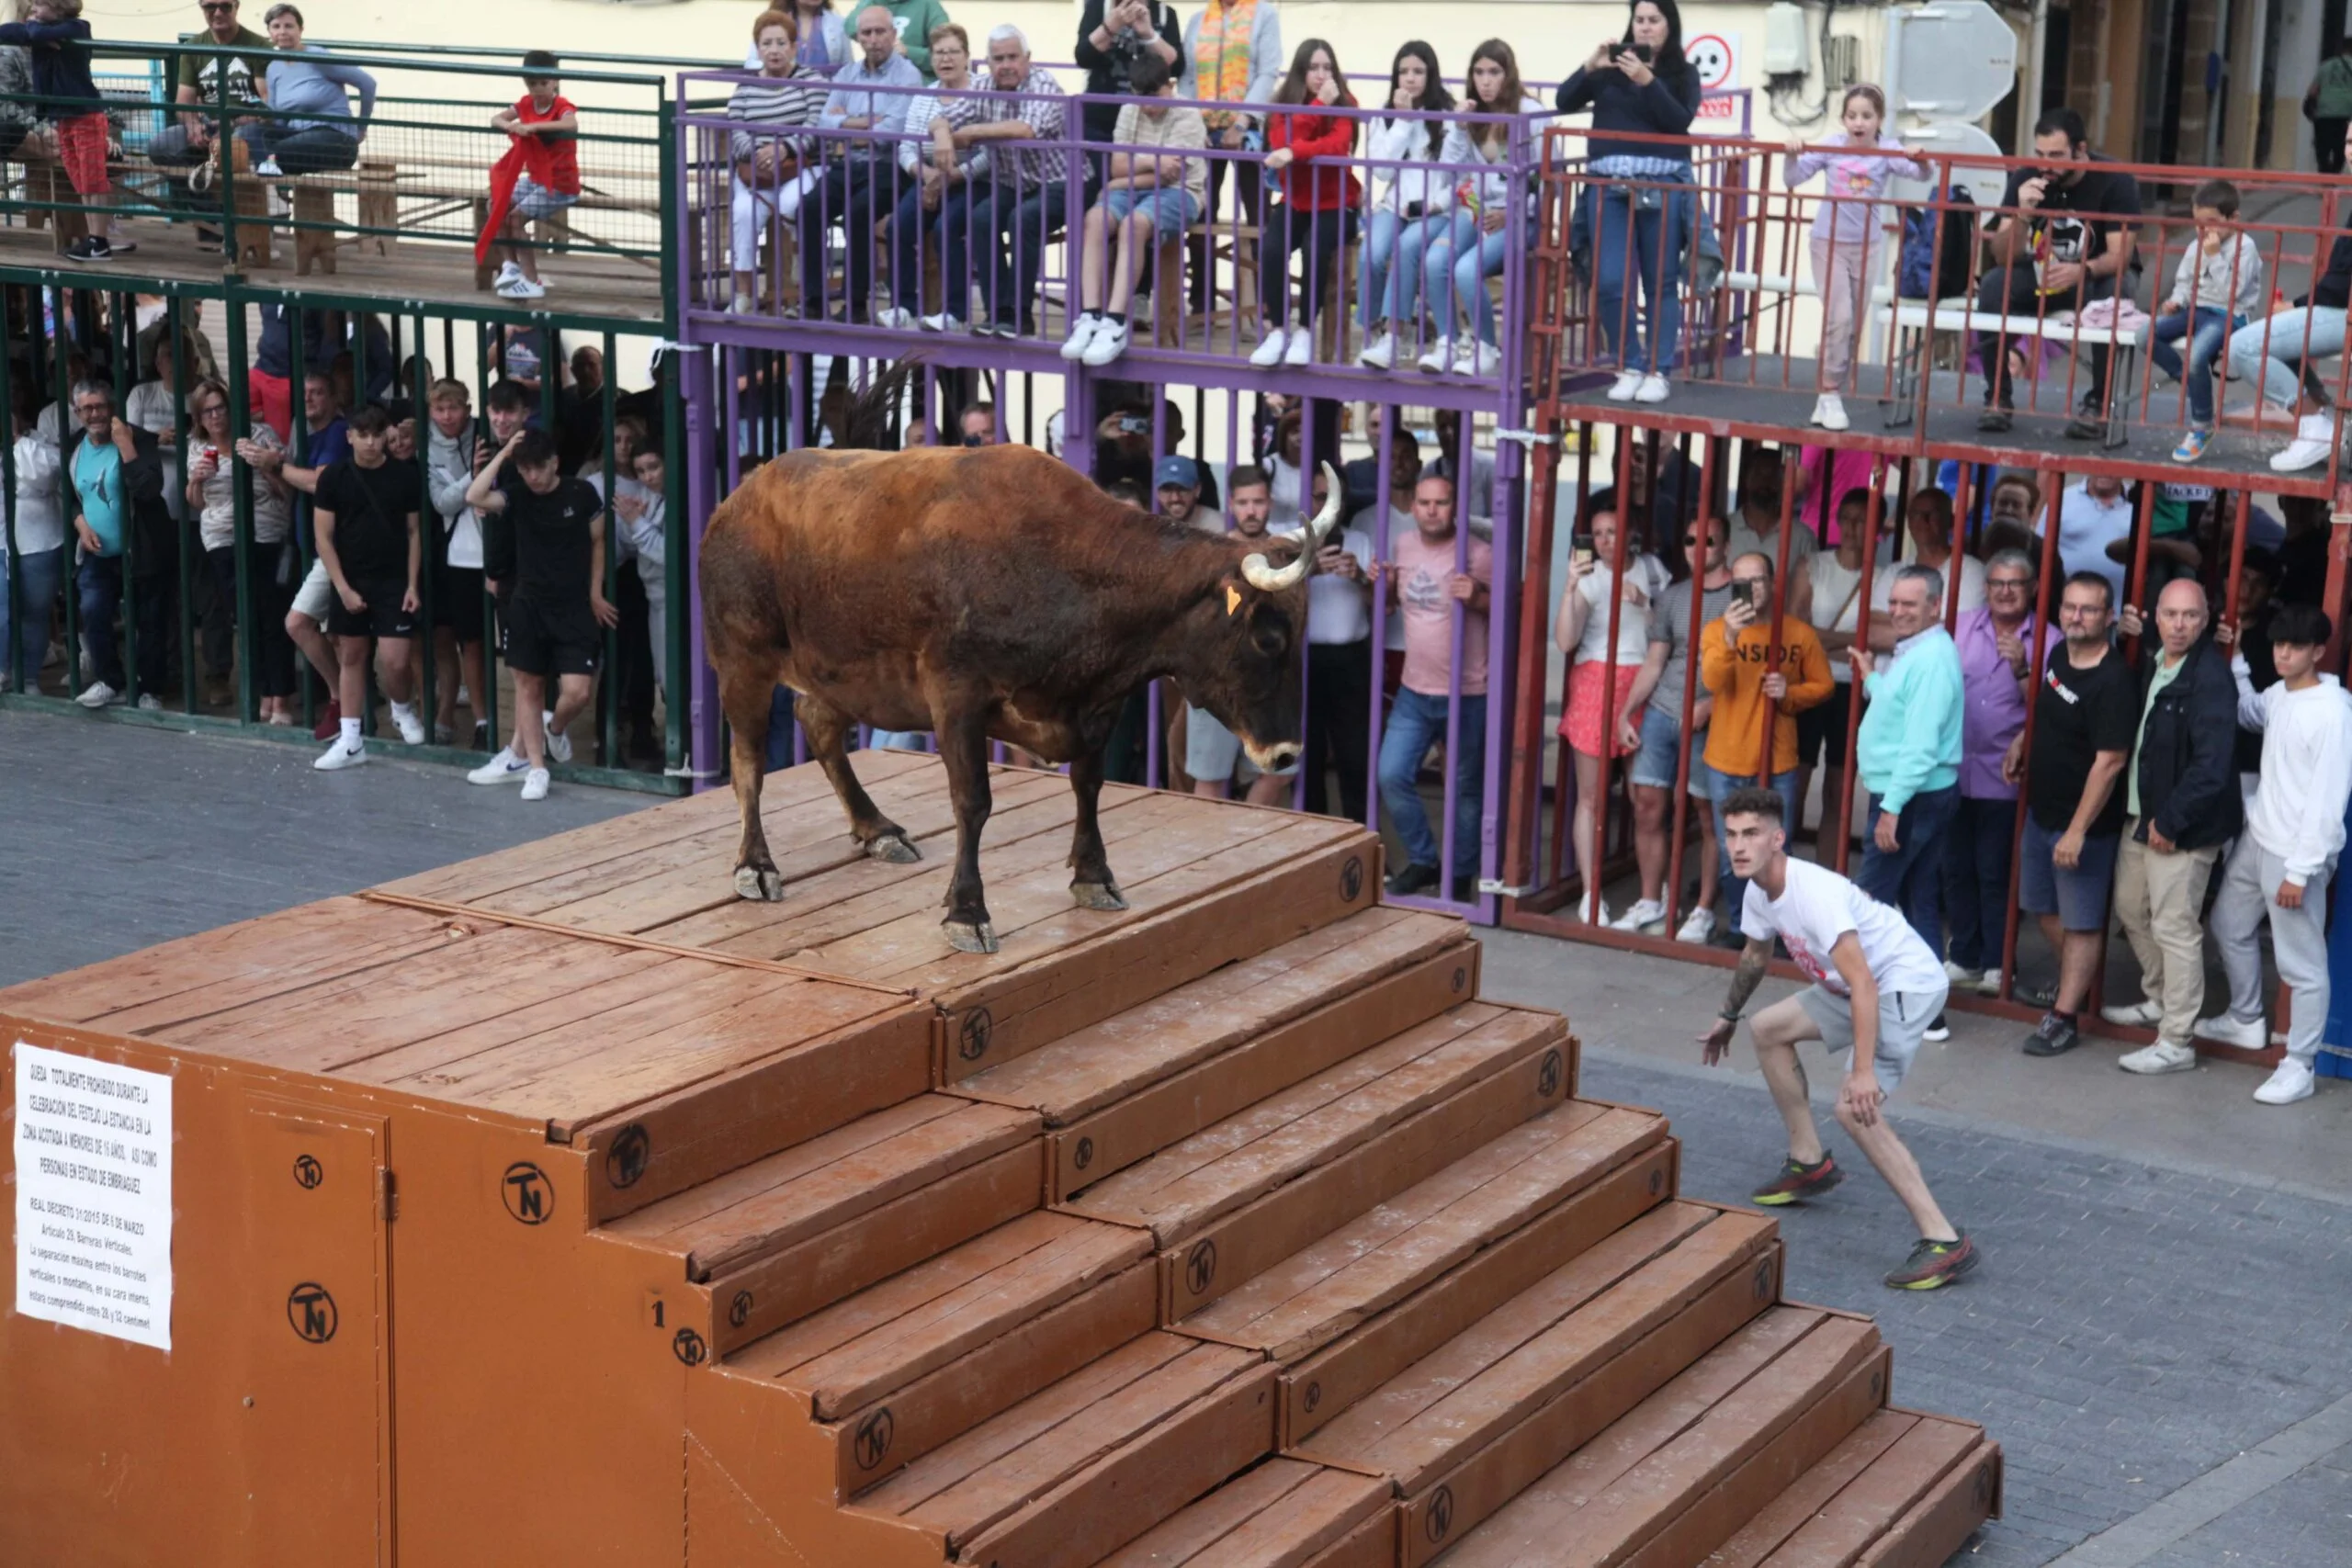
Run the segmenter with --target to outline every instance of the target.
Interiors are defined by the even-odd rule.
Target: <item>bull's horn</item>
[[[1328,486],[1325,507],[1309,522],[1306,534],[1301,537],[1301,552],[1289,565],[1276,570],[1262,553],[1254,553],[1244,558],[1241,570],[1246,581],[1263,592],[1278,592],[1291,588],[1303,580],[1316,554],[1340,517],[1343,493],[1339,475],[1326,463],[1319,466]]]

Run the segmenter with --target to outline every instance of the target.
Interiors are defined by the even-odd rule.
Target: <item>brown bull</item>
[[[949,777],[959,841],[944,929],[962,951],[996,951],[977,862],[980,832],[991,808],[986,744],[992,737],[1069,766],[1077,805],[1072,894],[1087,908],[1124,909],[1096,820],[1105,744],[1128,694],[1156,677],[1180,680],[1187,696],[1232,729],[1261,769],[1288,768],[1299,756],[1299,684],[1308,564],[1338,516],[1341,485],[1328,475],[1330,501],[1305,535],[1257,548],[1147,515],[1109,499],[1069,466],[1024,446],[875,452],[797,451],[760,468],[712,513],[700,555],[707,644],[732,736],[730,765],[743,828],[734,885],[744,898],[781,899],[784,888],[763,835],[759,807],[774,686],[797,693],[797,716],[868,854],[900,863],[919,858],[904,829],[880,813],[851,771],[844,746],[852,722],[934,733]]]

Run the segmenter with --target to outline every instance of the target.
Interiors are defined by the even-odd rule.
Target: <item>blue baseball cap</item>
[[[1155,467],[1155,487],[1174,486],[1197,490],[1199,486],[1199,470],[1194,459],[1178,454],[1160,457]]]

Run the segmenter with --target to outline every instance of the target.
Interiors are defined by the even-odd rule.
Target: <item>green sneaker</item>
[[[1884,1284],[1893,1289],[1918,1291],[1933,1290],[1955,1282],[1976,1267],[1980,1255],[1962,1229],[1955,1239],[1948,1242],[1921,1239],[1912,1249],[1904,1267],[1884,1276]]]
[[[1808,1167],[1792,1157],[1786,1161],[1780,1175],[1772,1181],[1751,1193],[1751,1201],[1761,1206],[1790,1206],[1826,1193],[1843,1182],[1843,1173],[1835,1166],[1834,1157],[1826,1153],[1817,1164]]]

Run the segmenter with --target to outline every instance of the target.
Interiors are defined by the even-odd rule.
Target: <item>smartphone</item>
[[[1138,435],[1147,434],[1149,427],[1148,419],[1142,416],[1129,415],[1121,417],[1119,427],[1122,434]]]
[[[1751,584],[1736,580],[1730,586],[1730,597],[1732,602],[1747,604],[1752,604]]]
[[[1592,537],[1589,535],[1577,535],[1573,541],[1573,551],[1576,563],[1580,570],[1589,570],[1595,564],[1596,553]]]
[[[962,437],[962,446],[977,448],[987,445],[985,437],[978,433],[968,433]]]
[[[1643,43],[1634,43],[1630,48],[1630,51],[1641,62],[1645,64],[1653,63],[1654,54],[1653,47]]]

